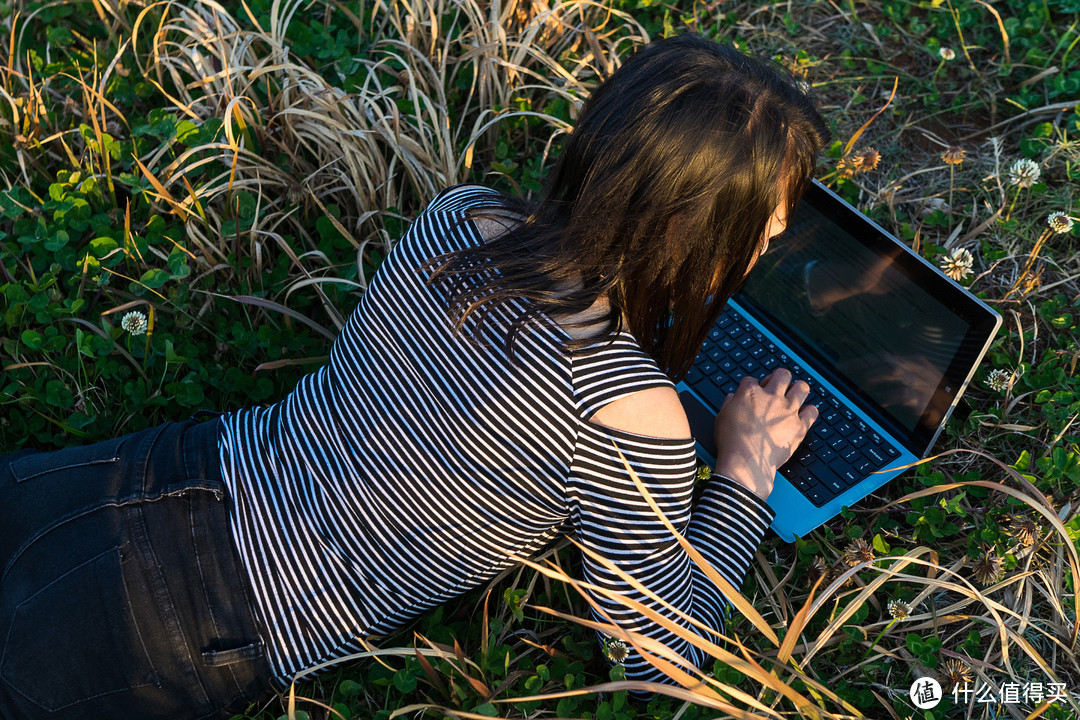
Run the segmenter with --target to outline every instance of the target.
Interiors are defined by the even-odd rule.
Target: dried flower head
[[[1073,219],[1065,213],[1058,211],[1050,214],[1047,219],[1047,223],[1052,232],[1060,234],[1068,233],[1073,229],[1074,223]]]
[[[881,159],[880,153],[875,148],[871,147],[865,149],[860,153],[852,158],[852,162],[856,172],[867,172],[876,169]]]
[[[945,47],[941,47],[939,50],[939,55],[943,60],[948,61],[955,59],[955,52],[951,48]]]
[[[1037,182],[1041,173],[1041,168],[1037,163],[1029,159],[1022,158],[1015,161],[1009,170],[1009,182],[1022,188],[1029,188]]]
[[[997,554],[994,549],[989,549],[984,554],[973,566],[973,573],[976,580],[981,584],[985,586],[997,582],[1003,577],[1004,571],[1004,559]]]
[[[121,327],[132,335],[143,335],[147,330],[148,325],[146,316],[141,312],[133,311],[124,315],[121,321]]]
[[[811,587],[821,579],[821,586],[827,585],[831,579],[831,568],[821,557],[814,557],[809,566],[807,572],[807,577]]]
[[[610,639],[603,645],[603,653],[612,663],[621,664],[626,660],[629,654],[627,646],[622,640],[616,639]]]
[[[1002,392],[1007,390],[1012,374],[1002,369],[993,369],[988,375],[985,381],[987,386],[994,391]]]
[[[834,582],[850,569],[845,559],[841,560],[830,566],[828,579],[830,583]],[[845,579],[841,584],[841,588],[848,588],[856,585],[856,574],[852,574]]]
[[[959,659],[951,658],[942,664],[940,670],[943,690],[947,693],[951,693],[955,688],[971,684],[974,678],[970,668],[966,663]]]
[[[957,146],[951,146],[940,155],[943,162],[949,165],[958,165],[962,163],[966,156],[966,152],[964,148]]]
[[[911,615],[912,609],[910,605],[902,600],[890,600],[887,606],[889,615],[895,620],[902,621],[906,619]]]
[[[973,257],[970,251],[964,248],[956,248],[947,255],[943,256],[940,262],[940,266],[944,273],[954,280],[959,281],[966,279],[971,273],[973,262]]]
[[[837,161],[837,170],[840,176],[846,178],[851,178],[859,171],[852,157],[846,156]]]
[[[1029,547],[1033,546],[1041,533],[1041,527],[1032,519],[1025,516],[1012,516],[1007,530],[1008,534],[1015,538],[1025,547]]]
[[[873,547],[862,538],[855,538],[848,546],[845,550],[843,560],[849,567],[853,567],[862,563],[872,561],[875,556]]]

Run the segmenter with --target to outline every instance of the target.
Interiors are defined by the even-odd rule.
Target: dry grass
[[[726,636],[686,632],[668,618],[643,611],[708,655],[741,671],[748,681],[736,687],[699,672],[668,649],[602,622],[551,615],[622,637],[673,678],[674,685],[648,688],[715,711],[717,717],[898,718],[891,701],[916,676],[941,675],[905,649],[906,633],[942,639],[942,658],[964,660],[978,679],[998,688],[1003,678],[1041,677],[1080,690],[1075,583],[1080,567],[1068,524],[1080,510],[1080,492],[1064,483],[1053,494],[1006,465],[1026,450],[1036,459],[1058,448],[1074,449],[1073,420],[1048,418],[1020,376],[1060,354],[1070,387],[1080,351],[1046,322],[1042,308],[1055,295],[1080,298],[1080,257],[1073,238],[1047,231],[1045,215],[1056,210],[1076,216],[1079,199],[1066,171],[1080,163],[1080,145],[1058,124],[1038,160],[1050,190],[1037,195],[1008,181],[1019,143],[1038,123],[1059,118],[1071,102],[1052,101],[1015,113],[1003,99],[1019,83],[998,72],[1016,53],[995,9],[985,3],[985,24],[997,32],[996,52],[952,38],[960,56],[953,66],[914,52],[903,35],[882,39],[873,29],[881,14],[874,3],[738,4],[723,10],[714,2],[693,21],[726,41],[750,38],[753,49],[781,56],[816,87],[840,144],[821,174],[843,182],[862,207],[928,255],[963,248],[975,257],[969,285],[1002,310],[1007,326],[995,351],[1009,358],[1008,385],[1001,393],[971,388],[972,420],[929,465],[947,480],[896,499],[871,497],[834,529],[908,511],[922,497],[951,502],[965,488],[988,490],[986,499],[966,499],[965,533],[975,533],[1004,509],[1037,525],[1032,542],[1008,541],[1017,565],[983,584],[965,536],[927,546],[913,540],[910,526],[883,533],[895,554],[847,564],[841,533],[814,533],[823,577],[813,583],[795,550],[768,543],[758,555],[745,599],[706,566],[705,570],[740,612]],[[485,170],[500,138],[545,154],[573,120],[542,112],[553,100],[576,106],[628,50],[650,39],[646,26],[625,13],[591,1],[370,0],[373,13],[352,16],[360,36],[369,42],[360,60],[365,80],[346,91],[290,52],[285,30],[308,5],[304,0],[274,2],[267,25],[211,0],[146,4],[133,18],[125,2],[102,0],[93,6],[118,43],[113,58],[79,71],[76,97],[59,88],[63,77],[39,77],[16,48],[24,47],[41,8],[10,21],[0,92],[16,162],[0,169],[6,187],[26,186],[52,162],[87,168],[118,197],[106,136],[128,134],[135,119],[124,117],[104,91],[115,74],[136,72],[154,84],[170,109],[199,125],[220,121],[219,136],[202,144],[163,143],[138,158],[138,168],[157,207],[182,219],[186,237],[176,243],[194,264],[193,286],[212,278],[233,290],[181,311],[202,318],[227,297],[334,337],[344,320],[330,287],[363,292],[366,262],[393,245],[396,228],[441,189]],[[480,665],[456,648],[420,641],[420,645],[373,649],[352,659],[386,662],[418,657],[450,663],[457,674],[482,683]],[[965,105],[896,112],[897,106],[926,89],[927,79],[993,111],[987,118]],[[534,561],[518,582],[527,589],[551,579],[582,593],[587,587],[554,563]],[[273,299],[245,292],[283,256],[291,266],[290,280]],[[873,48],[881,69],[853,72],[837,59],[837,47],[858,42]],[[880,705],[862,712],[835,692],[843,681],[867,689]],[[348,251],[330,253],[315,232],[315,219],[329,217]],[[157,247],[141,258],[127,246],[133,277],[167,259]],[[399,714],[479,715],[434,703],[399,708]],[[52,124],[59,111],[87,125],[95,145],[83,142],[75,125]],[[888,601],[903,594],[913,611],[901,621],[888,615]],[[140,304],[159,314],[167,299],[152,290]],[[541,119],[540,125],[510,132],[507,124],[524,115]],[[257,202],[247,224],[237,221],[244,193]],[[294,309],[300,295],[320,307],[318,319]],[[963,717],[993,717],[991,706],[970,704]],[[975,654],[957,649],[973,630],[981,639]],[[130,211],[119,203],[115,221],[132,234]],[[117,348],[134,372],[146,376],[140,360]],[[82,396],[90,406],[105,389],[84,386]],[[803,35],[791,37],[786,13],[802,24]],[[841,649],[854,633],[860,660]],[[636,687],[616,682],[573,693]],[[1018,706],[1005,705],[998,716],[1024,717]],[[291,697],[284,706],[290,718],[304,701]],[[75,318],[81,330],[103,334],[102,328]],[[955,147],[965,151],[959,163],[943,157]],[[731,13],[712,28],[705,21],[719,12]],[[985,64],[982,74],[955,69]],[[867,678],[885,666],[893,675]],[[136,306],[121,303],[103,316]],[[869,167],[871,146],[880,158]]]

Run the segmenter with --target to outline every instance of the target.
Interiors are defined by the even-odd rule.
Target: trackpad
[[[687,416],[692,436],[711,457],[716,458],[717,451],[714,433],[715,412],[711,410],[689,391],[681,391],[679,396]]]

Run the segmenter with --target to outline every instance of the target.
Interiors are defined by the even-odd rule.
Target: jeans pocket
[[[127,438],[125,436],[85,446],[77,446],[49,452],[35,453],[19,458],[11,464],[10,469],[17,482],[23,482],[49,473],[75,469],[87,466],[114,463],[120,458],[121,448]]]
[[[56,711],[90,699],[118,693],[157,682],[155,671],[131,614],[131,608],[123,576],[122,547],[115,547],[64,573],[20,602],[15,609],[0,660],[0,677],[31,702],[49,711]],[[10,587],[14,578],[8,577],[4,583]]]

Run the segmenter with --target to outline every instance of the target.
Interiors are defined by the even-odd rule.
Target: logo
[[[909,691],[909,696],[917,708],[922,709],[931,709],[937,706],[942,699],[942,690],[940,684],[935,680],[931,678],[918,678],[912,685]]]

